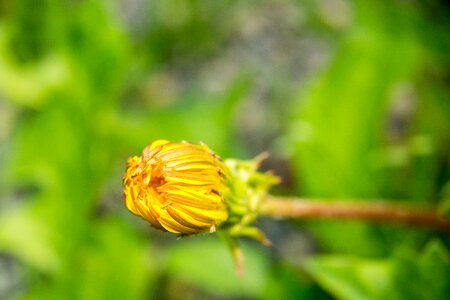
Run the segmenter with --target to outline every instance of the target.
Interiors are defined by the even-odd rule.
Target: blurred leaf
[[[320,285],[334,296],[340,299],[356,300],[371,299],[377,299],[378,295],[388,287],[391,267],[389,262],[381,260],[371,260],[350,256],[330,255],[328,256],[318,256],[309,260],[306,265],[306,268],[317,281]]]
[[[8,21],[9,28],[8,37],[8,43],[7,47],[12,55],[14,61],[20,64],[32,64],[40,59],[53,50],[56,45],[60,40],[59,31],[61,27],[59,11],[60,7],[59,1],[51,0],[43,0],[37,5],[33,0],[23,0],[21,1],[11,1],[7,13],[6,17]]]
[[[428,201],[432,199],[438,174],[436,152],[433,148],[435,138],[428,132],[437,132],[431,121],[425,121],[433,128],[420,138],[410,138],[418,129],[409,123],[423,118],[426,114],[436,115],[421,108],[428,100],[418,100],[413,88],[401,96],[405,106],[402,119],[396,116],[391,107],[398,97],[396,93],[399,87],[416,85],[416,73],[425,68],[425,55],[417,27],[422,19],[414,5],[387,4],[377,1],[354,1],[354,21],[342,38],[335,53],[326,69],[311,80],[299,96],[293,110],[294,116],[289,134],[289,146],[294,149],[292,160],[297,180],[297,192],[308,197],[363,199],[385,198],[390,199],[406,199]],[[338,252],[374,256],[390,253],[392,245],[399,243],[395,236],[367,224],[336,222],[316,222],[309,225],[324,249]],[[409,142],[421,148],[422,154],[414,156],[408,146]],[[420,112],[415,120],[415,104]],[[395,137],[395,130],[402,132]],[[388,20],[380,25],[379,20]],[[409,231],[404,237],[409,237]]]
[[[151,250],[147,242],[137,235],[135,230],[119,219],[103,219],[92,223],[92,231],[79,248],[72,268],[58,273],[51,282],[47,282],[41,278],[34,283],[23,297],[25,299],[144,299],[148,297],[147,292],[153,287],[156,278],[155,273],[156,267],[155,262],[151,262]],[[66,263],[71,259],[66,258]]]
[[[21,105],[31,107],[37,107],[44,102],[46,94],[53,88],[58,88],[66,84],[71,78],[69,63],[64,57],[56,53],[48,54],[38,62],[32,66],[26,65],[19,65],[12,61],[11,55],[8,51],[6,41],[6,29],[0,26],[0,55],[3,59],[0,59],[0,89],[7,97],[6,99]]]
[[[450,258],[448,250],[438,241],[432,241],[427,245],[422,253],[418,255],[409,250],[398,253],[392,260],[392,266],[391,283],[389,293],[383,294],[396,299],[426,300],[441,299],[446,299],[450,293]]]
[[[443,245],[435,241],[428,244],[421,255],[413,254],[410,250],[401,252],[389,259],[379,260],[373,260],[343,255],[336,255],[318,256],[311,259],[304,266],[323,288],[339,299],[424,299],[446,299],[450,292],[450,262],[448,252]]]
[[[220,295],[228,297],[246,297],[257,298],[261,297],[263,291],[261,288],[265,283],[268,271],[267,258],[261,251],[249,244],[244,243],[243,251],[244,257],[244,274],[242,278],[238,277],[228,249],[221,240],[212,236],[205,237],[196,237],[191,240],[183,239],[177,242],[175,247],[172,248],[168,254],[168,267],[167,271],[170,276],[176,279],[194,286],[202,290],[206,290],[213,295]]]
[[[444,186],[442,193],[442,199],[438,207],[438,212],[443,215],[446,215],[450,220],[450,181],[448,181]]]
[[[61,259],[54,249],[52,241],[52,231],[45,219],[41,218],[29,209],[20,210],[16,209],[15,211],[2,212],[0,215],[0,248],[15,255],[24,263],[39,271],[47,273],[56,273],[61,268]]]
[[[373,167],[373,151],[382,145],[382,133],[386,107],[393,86],[399,81],[410,77],[417,66],[420,57],[408,23],[407,12],[404,16],[398,11],[384,5],[359,1],[357,6],[358,21],[343,40],[328,69],[312,81],[300,98],[301,102],[297,109],[297,118],[293,124],[291,135],[296,152],[294,162],[301,172],[301,180],[305,183],[301,192],[314,196],[368,197],[376,195],[378,186],[377,175]],[[372,24],[373,18],[385,18],[393,14],[399,14],[391,21],[398,22],[395,35],[387,28]],[[396,44],[395,51],[391,51],[394,43]]]
[[[129,42],[123,32],[118,20],[111,15],[105,8],[106,4],[98,1],[84,1],[79,3],[74,4],[72,13],[68,17],[66,27],[66,41],[65,50],[73,62],[72,67],[76,75],[75,81],[72,86],[81,89],[81,94],[88,93],[92,97],[96,97],[95,101],[90,101],[91,109],[102,109],[106,105],[117,102],[117,93],[126,72],[126,68],[129,64],[127,58]],[[95,19],[95,23],[91,21]]]
[[[300,299],[305,300],[309,299],[314,300],[325,299],[329,299],[328,295],[318,287],[316,283],[309,278],[300,270],[291,266],[286,264],[287,265],[278,265],[272,266],[268,279],[264,286],[263,293],[260,299]]]
[[[377,256],[385,255],[390,244],[387,243],[379,237],[379,232],[373,229],[374,225],[361,222],[343,221],[334,221],[318,220],[306,223],[306,227],[314,234],[317,240],[323,248],[331,252],[346,253],[367,256]]]
[[[154,284],[157,262],[151,260],[152,253],[147,242],[137,235],[135,229],[119,219],[110,219],[108,220],[101,220],[92,224],[93,231],[90,236],[90,239],[78,254],[79,266],[79,271],[75,274],[71,272],[71,281],[76,283],[78,286],[75,292],[76,298],[81,299],[144,299],[148,298],[147,292],[151,290]],[[75,275],[77,279],[73,278]]]
[[[130,150],[131,153],[139,153],[143,147],[152,141],[161,138],[174,141],[187,140],[193,142],[204,142],[222,157],[226,158],[232,149],[239,148],[232,133],[229,129],[232,125],[235,111],[239,102],[243,100],[249,88],[249,82],[246,75],[240,75],[233,80],[222,94],[208,95],[203,92],[194,88],[175,104],[171,106],[146,110],[141,107],[137,107],[138,111],[134,111],[129,108],[122,114],[115,119],[114,124],[115,134],[122,144],[129,145],[133,143],[134,150]]]

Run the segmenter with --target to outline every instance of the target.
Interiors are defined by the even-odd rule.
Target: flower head
[[[175,143],[163,140],[157,140],[146,147],[140,157],[135,156],[128,159],[126,170],[123,179],[124,190],[123,199],[125,206],[133,213],[145,219],[155,228],[181,235],[185,235],[208,232],[218,231],[231,251],[238,273],[242,271],[242,255],[235,238],[241,236],[246,236],[257,240],[266,245],[270,244],[262,231],[252,225],[258,214],[261,202],[265,199],[270,187],[279,181],[277,177],[269,173],[262,173],[258,171],[258,167],[266,155],[261,155],[249,161],[230,159],[223,161],[204,144],[193,144],[186,142]]]
[[[158,229],[178,234],[191,234],[214,231],[216,226],[228,218],[228,212],[224,197],[228,190],[225,177],[227,167],[206,145],[202,144],[197,145],[186,142],[175,143],[163,140],[157,140],[146,147],[140,157],[135,156],[128,159],[126,171],[123,180],[124,189],[123,196],[124,203],[131,212],[146,219],[152,226]]]

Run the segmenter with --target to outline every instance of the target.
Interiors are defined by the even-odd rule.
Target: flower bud
[[[186,142],[175,143],[163,140],[157,140],[146,147],[140,157],[135,156],[128,159],[126,170],[123,180],[123,200],[126,207],[133,213],[145,219],[154,227],[161,230],[183,235],[215,231],[216,226],[228,218],[228,212],[224,197],[228,190],[224,173],[228,172],[222,161],[204,144],[197,145]]]

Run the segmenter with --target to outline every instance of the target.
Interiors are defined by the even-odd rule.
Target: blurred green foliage
[[[337,255],[319,256],[309,261],[307,267],[316,279],[336,296],[343,299],[445,299],[450,291],[448,280],[450,273],[450,258],[446,249],[438,242],[432,241],[419,256],[408,249],[401,249],[389,259],[377,260],[362,259],[357,257]]]
[[[156,139],[203,141],[223,157],[249,158],[267,149],[272,152],[266,166],[284,178],[277,193],[310,197],[349,198],[362,201],[377,198],[439,206],[448,213],[450,194],[450,38],[450,7],[443,1],[345,1],[341,0],[303,1],[286,0],[242,1],[99,1],[16,0],[0,2],[0,299],[350,299],[443,299],[450,294],[449,236],[429,231],[350,222],[310,221],[282,222],[258,221],[275,244],[271,250],[244,240],[245,277],[237,279],[228,251],[211,235],[175,240],[173,236],[153,231],[145,222],[129,214],[121,203],[121,178],[126,157],[139,154],[146,145]]]

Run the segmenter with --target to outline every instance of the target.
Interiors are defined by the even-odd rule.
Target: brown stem
[[[450,232],[450,221],[444,217],[437,214],[435,211],[428,208],[418,208],[402,205],[398,205],[372,201],[363,203],[339,201],[326,201],[315,199],[293,198],[281,198],[269,196],[262,204],[260,210],[261,214],[273,217],[288,218],[336,219],[363,220],[383,223],[385,222],[427,227]]]

